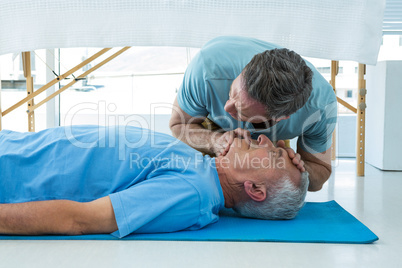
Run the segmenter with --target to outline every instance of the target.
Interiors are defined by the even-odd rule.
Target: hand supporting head
[[[290,219],[294,217],[303,205],[307,190],[309,181],[307,172],[301,173],[298,169],[292,162],[285,149],[279,147],[275,147],[269,139],[265,136],[261,135],[256,144],[251,144],[239,139],[235,139],[234,143],[226,156],[219,159],[218,170],[225,173],[221,182],[225,195],[225,199],[229,197],[228,207],[232,207],[241,214],[248,217],[267,219]]]

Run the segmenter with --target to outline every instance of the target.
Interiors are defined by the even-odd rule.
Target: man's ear
[[[266,198],[266,190],[265,185],[260,185],[258,186],[256,185],[251,181],[248,180],[244,182],[244,188],[249,197],[255,201],[260,202],[265,200]]]
[[[278,122],[282,120],[285,120],[290,118],[290,116],[282,116],[280,117],[275,119],[276,122]]]

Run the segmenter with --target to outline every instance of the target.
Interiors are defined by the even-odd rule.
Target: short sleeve
[[[190,63],[187,68],[181,85],[177,97],[178,103],[181,109],[185,112],[191,116],[196,117],[204,117],[208,115],[208,112],[206,107],[207,99],[206,88],[207,84],[204,78],[205,71],[204,64],[202,58],[201,53],[198,53]]]
[[[111,234],[120,238],[134,232],[139,233],[172,232],[187,229],[192,227],[196,229],[198,220],[200,215],[200,198],[198,193],[193,186],[183,179],[178,179],[173,175],[161,175],[142,182],[120,192],[109,195],[112,203],[118,228],[119,230]]]
[[[304,133],[298,138],[298,145],[305,151],[312,154],[315,154],[324,152],[330,148],[332,144],[332,134],[335,128],[337,120],[337,102],[333,102],[325,106],[324,110],[318,110],[314,113],[308,117],[308,118],[303,124],[303,128],[307,130],[302,132]]]

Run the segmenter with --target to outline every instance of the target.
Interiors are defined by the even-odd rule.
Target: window
[[[327,66],[329,67],[316,67],[317,70],[322,74],[330,74],[331,72],[331,67]],[[343,68],[341,65],[338,69],[338,74],[343,73]]]
[[[27,96],[26,84],[26,80],[24,76],[21,54],[7,54],[0,56],[1,82],[1,108],[3,112]],[[28,116],[26,112],[27,108],[27,104],[24,104],[19,107],[2,118],[2,128],[18,131],[28,131]],[[37,50],[31,53],[31,70],[34,83],[34,91],[44,85],[46,78],[46,66],[43,61],[45,58],[45,50]],[[35,110],[35,130],[38,131],[46,128],[46,105],[44,105]],[[36,104],[45,98],[47,94],[40,94],[35,100],[35,104]]]
[[[161,121],[165,129],[168,128],[168,123],[172,109],[172,105],[182,81],[185,69],[193,56],[197,53],[199,49],[164,47],[133,47],[87,76],[86,79],[80,80],[60,94],[60,104],[59,109],[60,125],[79,124],[110,124],[147,122],[147,127],[152,129],[151,120]],[[26,96],[26,85],[20,56],[4,55],[0,57],[2,73],[2,110],[7,109]],[[74,67],[85,59],[101,50],[97,48],[70,48],[57,50],[51,55],[56,64],[60,66],[60,70],[53,70],[56,74],[52,75],[52,79]],[[31,61],[35,90],[50,81],[46,76],[46,72],[52,68],[46,64],[46,49],[33,52]],[[27,104],[24,105],[2,118],[3,128],[21,131],[27,131]],[[36,131],[46,128],[46,104],[35,110],[36,124]],[[117,47],[74,73],[75,78],[119,50]],[[58,87],[62,87],[73,81],[74,77],[70,76],[68,80],[62,80]],[[34,99],[36,104],[46,97],[46,93],[44,92]],[[150,118],[149,114],[157,114],[158,118]],[[161,124],[154,122],[156,126]]]
[[[316,69],[321,73],[326,74],[331,72],[330,67],[317,67]]]
[[[115,124],[124,125],[128,124],[170,133],[168,125],[173,103],[178,89],[182,82],[183,76],[191,57],[195,55],[198,49],[188,49],[180,47],[133,47],[92,73],[84,80],[78,82],[60,96],[60,125],[90,124],[111,125]],[[71,68],[81,61],[91,56],[99,50],[90,48],[60,49],[60,61],[63,66],[63,72]],[[105,58],[119,49],[115,49],[98,59],[82,70],[79,73],[89,69],[97,64]],[[70,81],[64,81],[63,85],[68,83]]]

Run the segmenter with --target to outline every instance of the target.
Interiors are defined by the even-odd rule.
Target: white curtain
[[[368,64],[376,64],[382,34],[382,22],[385,4],[385,0],[67,0],[0,0],[0,54],[11,53],[47,48],[140,46],[176,46],[199,47],[211,38],[221,35],[238,35],[259,38],[294,50],[304,56],[336,60],[351,60]]]

